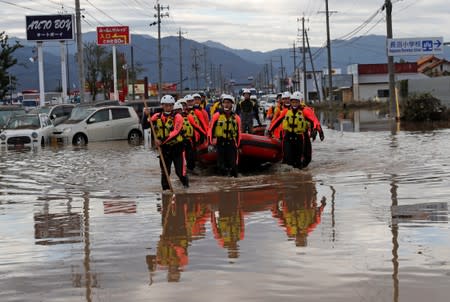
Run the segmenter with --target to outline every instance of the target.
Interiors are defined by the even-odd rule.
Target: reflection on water
[[[239,258],[239,242],[245,241],[245,217],[260,212],[270,212],[272,217],[277,221],[281,231],[284,229],[289,241],[294,240],[297,247],[303,247],[307,245],[307,237],[321,223],[321,216],[326,204],[326,198],[322,197],[319,207],[317,203],[317,190],[310,174],[302,174],[299,178],[299,186],[295,188],[287,188],[281,192],[274,188],[265,188],[255,191],[250,190],[240,191],[234,190],[200,194],[178,194],[174,197],[170,194],[163,194],[161,216],[162,233],[158,242],[156,255],[146,255],[146,262],[152,278],[156,270],[167,270],[167,281],[172,282],[180,281],[182,271],[189,263],[189,255],[188,250],[195,240],[205,239],[207,230],[206,224],[210,224],[211,232],[219,247],[226,249],[228,259],[234,259]]]
[[[310,168],[301,171],[278,165],[234,179],[193,175],[189,190],[175,187],[176,198],[160,193],[159,168],[154,151],[120,142],[90,145],[84,148],[47,148],[34,152],[8,152],[0,155],[0,301],[207,301],[211,300],[228,301],[401,301],[446,301],[450,292],[447,288],[450,271],[450,250],[448,200],[450,193],[450,167],[448,160],[450,130],[427,132],[392,132],[347,133],[326,129],[326,141],[313,143],[314,155]]]
[[[345,110],[338,112],[326,112],[321,114],[323,124],[327,125],[328,128],[343,132],[356,132],[379,131],[392,131],[396,132],[401,131],[430,131],[439,129],[450,128],[450,122],[446,121],[422,123],[406,122],[391,122],[388,118],[386,113],[381,110],[361,109],[356,109],[354,110]]]

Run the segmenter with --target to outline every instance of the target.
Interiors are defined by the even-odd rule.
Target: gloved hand
[[[314,142],[316,140],[317,134],[317,129],[313,128],[311,133],[311,137],[313,140]]]
[[[322,128],[320,128],[319,131],[319,137],[322,142],[324,139],[324,134]]]

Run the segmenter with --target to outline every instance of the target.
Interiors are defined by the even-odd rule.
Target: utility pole
[[[181,99],[181,97],[183,93],[183,72],[182,53],[182,35],[181,28],[180,28],[178,33],[179,37],[179,72],[180,70],[179,79],[179,96]]]
[[[80,2],[79,0],[75,0],[75,8],[76,16],[75,14],[76,22],[76,26],[77,48],[78,71],[80,90],[80,100],[81,102],[85,102],[85,95],[84,91],[85,87],[85,76],[84,63],[83,44],[82,40],[81,19],[81,15]]]
[[[281,72],[280,87],[280,91],[284,91],[285,90],[284,79],[284,73],[283,58],[284,57],[280,56],[281,68]]]
[[[390,101],[389,105],[390,111],[390,118],[398,118],[397,116],[396,100],[395,87],[395,73],[394,56],[388,56],[388,62],[389,84],[389,97]],[[392,2],[389,0],[385,0],[385,3],[383,7],[386,11],[387,38],[388,39],[393,39],[392,22]]]
[[[207,65],[207,50],[205,45],[203,48],[204,69],[204,80],[205,90],[210,90],[208,89],[209,85],[208,82]]]
[[[270,66],[271,82],[271,92],[275,92],[273,91],[274,87],[274,84],[273,79],[274,81],[273,74],[273,70],[272,57],[270,60]]]
[[[162,96],[162,69],[163,63],[162,65],[161,45],[161,18],[170,16],[169,15],[168,11],[166,14],[161,14],[161,11],[165,9],[169,10],[169,6],[165,7],[161,6],[159,2],[159,0],[154,8],[157,12],[158,13],[154,16],[157,18],[158,28],[158,98],[160,99]]]
[[[222,64],[219,64],[219,76],[218,74],[219,78],[220,90],[220,94],[224,93],[223,92],[223,83],[222,68]]]
[[[302,48],[303,62],[303,66],[304,76],[303,74],[304,80],[304,99],[306,103],[308,100],[307,80],[307,76],[306,57],[305,38],[305,19],[306,18],[302,17]]]
[[[192,64],[192,68],[193,68],[195,73],[196,89],[198,92],[199,88],[199,65],[197,61],[199,56],[197,48],[194,47],[193,50],[193,55],[194,63]]]
[[[307,44],[307,48],[309,53],[311,65],[312,70],[315,83],[316,90],[318,95],[319,103],[321,100],[321,92],[319,89],[318,83],[314,66],[313,58],[312,55],[309,42],[307,31],[305,31],[305,36]]]
[[[135,100],[135,82],[136,76],[135,72],[134,59],[134,49],[132,45],[131,48],[131,64],[132,76],[131,80],[132,86],[132,99]]]
[[[293,53],[294,69],[294,76],[293,74],[294,79],[297,77],[295,77],[297,65],[296,60],[296,55],[295,40],[293,43]],[[299,79],[296,79],[296,81],[294,81],[294,90],[297,90],[297,86],[296,84]]]
[[[332,70],[331,49],[330,33],[329,18],[329,13],[328,0],[325,0],[326,6],[326,16],[327,36],[327,45],[328,65],[328,85],[329,89],[328,96],[328,100],[330,101],[330,105],[333,98],[332,79]]]

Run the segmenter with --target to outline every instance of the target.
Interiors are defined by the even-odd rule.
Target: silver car
[[[80,106],[73,109],[70,118],[63,123],[57,126],[53,132],[52,137],[52,142],[77,145],[85,145],[89,142],[117,140],[128,140],[135,143],[140,142],[142,136],[142,132],[139,119],[136,113],[132,107],[122,106],[92,107]]]
[[[28,148],[34,148],[48,144],[50,139],[50,136],[53,131],[54,127],[47,114],[42,113],[36,114],[19,115],[11,117],[5,127],[3,132],[0,135],[0,147],[3,149],[27,147]]]

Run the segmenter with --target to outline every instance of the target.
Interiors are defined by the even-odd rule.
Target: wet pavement
[[[360,126],[357,132],[354,124],[348,132],[346,128],[325,129],[326,141],[313,143],[313,161],[306,170],[295,170],[278,163],[259,172],[241,174],[239,178],[211,176],[203,171],[191,176],[191,187],[185,190],[173,174],[176,199],[173,204],[170,194],[161,194],[159,168],[155,152],[126,142],[93,143],[84,148],[68,147],[49,147],[35,151],[20,150],[0,152],[0,301],[301,301],[448,301],[450,274],[450,241],[448,205],[450,200],[450,128],[393,131],[378,126],[375,132]]]

